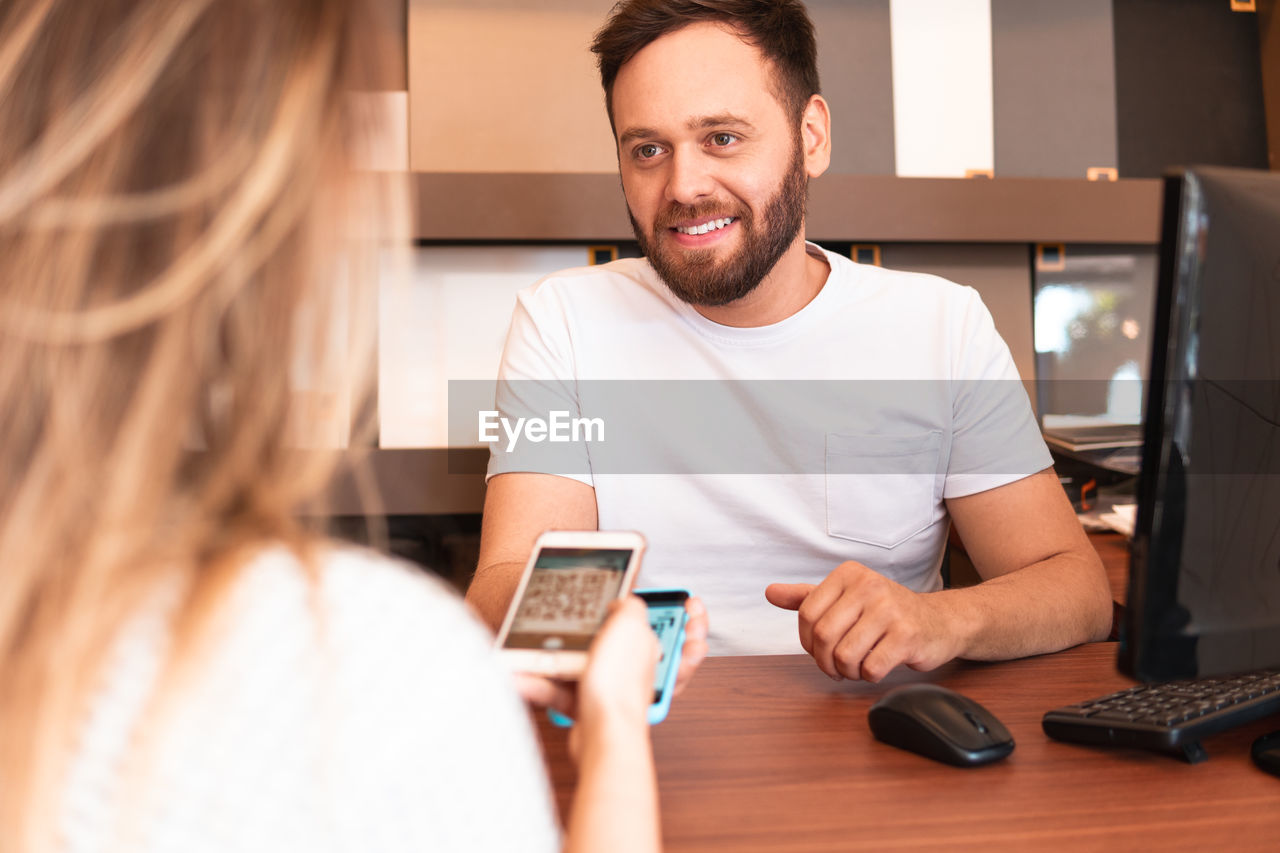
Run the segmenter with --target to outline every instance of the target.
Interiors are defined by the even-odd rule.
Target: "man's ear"
[[[831,153],[831,122],[828,104],[821,95],[813,94],[806,106],[801,119],[801,143],[803,147],[806,170],[809,177],[816,178],[825,172],[830,165]]]

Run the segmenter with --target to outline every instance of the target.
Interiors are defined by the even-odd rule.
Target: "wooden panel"
[[[1114,51],[1110,0],[992,0],[995,175],[1013,177],[1085,177],[1089,167],[1114,167],[1116,163],[1116,121]]]
[[[1280,10],[1278,0],[1261,0],[1258,4],[1258,15],[1263,91],[1270,169],[1280,171]]]
[[[889,0],[809,0],[806,5],[814,25],[818,49],[818,63],[822,91],[831,108],[833,145],[830,171],[834,174],[895,174],[893,98]]]
[[[863,241],[1086,242],[1151,244],[1159,241],[1159,181],[1092,182],[1072,179],[907,179],[876,176],[832,176],[814,181],[811,190],[808,233],[813,238]]]
[[[380,43],[376,61],[366,63],[354,69],[353,87],[358,91],[406,91],[408,87],[407,62],[407,0],[369,0],[360,5],[360,11],[374,28]]]
[[[557,241],[589,242],[633,238],[617,174],[551,174],[531,173],[497,174],[419,173],[414,175],[416,194],[416,236],[426,240]]]
[[[1160,182],[1154,179],[1104,182],[1069,179],[910,179],[876,175],[828,175],[812,182],[807,232],[810,239],[864,242],[1067,242],[1153,244],[1159,241]],[[617,176],[586,174],[487,174],[419,173],[414,176],[417,193],[417,235],[420,239],[442,241],[565,241],[628,240],[633,238]]]
[[[1172,166],[1209,165],[1266,168],[1267,158],[1256,13],[1233,11],[1229,3],[1216,0],[1113,0],[1119,173],[1121,177],[1156,177]]]
[[[485,492],[484,476],[489,456],[487,449],[391,449],[346,454],[343,459],[344,465],[330,490],[326,511],[333,516],[462,514],[482,512]],[[364,465],[377,492],[377,501],[372,506],[365,503],[350,469],[354,465]]]
[[[616,169],[616,154],[590,41],[612,5],[610,0],[558,0],[546,6],[512,0],[412,0],[409,7],[410,159],[412,169],[471,172],[570,171],[613,173]]]

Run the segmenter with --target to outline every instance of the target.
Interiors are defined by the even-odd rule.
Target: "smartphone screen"
[[[600,548],[544,547],[539,552],[503,645],[506,649],[526,649],[552,651],[586,651],[605,617],[609,603],[618,597],[634,552],[630,549]]]
[[[667,676],[670,668],[679,658],[676,646],[685,618],[684,598],[651,599],[646,595],[649,621],[658,638],[661,650],[661,656],[655,671],[653,703],[662,702],[664,688],[667,683]]]

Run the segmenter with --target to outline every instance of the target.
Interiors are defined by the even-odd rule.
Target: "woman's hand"
[[[661,652],[657,639],[649,625],[646,605],[638,597],[629,596],[610,604],[606,620],[592,643],[587,664],[580,681],[562,681],[527,673],[515,673],[517,688],[524,700],[538,707],[548,707],[576,721],[584,715],[592,722],[597,718],[608,723],[637,719],[647,722],[647,709],[652,700],[654,671]]]
[[[647,725],[647,710],[652,701],[656,665],[661,653],[657,638],[649,624],[647,607],[639,597],[629,596],[610,604],[609,616],[592,644],[586,668],[578,685],[578,719],[584,724],[624,722]]]

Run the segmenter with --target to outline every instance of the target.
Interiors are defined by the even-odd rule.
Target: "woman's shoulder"
[[[230,850],[247,837],[270,838],[291,849],[329,849],[345,831],[382,833],[411,845],[451,849],[470,832],[486,837],[480,849],[502,849],[518,831],[551,849],[556,845],[556,828],[527,716],[493,650],[492,638],[450,587],[415,566],[353,547],[325,544],[301,552],[276,544],[261,549],[243,565],[207,633],[163,713],[160,735],[152,744],[142,811],[144,850],[205,849],[196,841],[220,837]],[[143,614],[122,636],[76,748],[63,822],[67,851],[97,851],[111,832],[111,806],[130,777],[126,769],[139,732],[151,730],[147,708],[169,647],[166,629],[174,610],[166,605]],[[485,827],[480,815],[490,802],[481,792],[489,784],[517,803],[511,825]],[[295,822],[287,815],[324,815],[325,819]]]
[[[221,618],[227,621],[208,671],[212,677],[247,667],[260,672],[291,673],[298,681],[320,678],[336,688],[335,701],[351,710],[389,693],[420,704],[431,704],[440,684],[484,685],[498,694],[514,694],[512,681],[497,659],[492,635],[461,599],[460,593],[423,567],[350,545],[325,543],[303,553],[279,545],[264,549],[245,566]]]
[[[303,553],[278,545],[265,548],[247,563],[236,591],[234,608],[257,605],[278,611],[277,616],[319,616],[322,625],[343,628],[351,621],[376,631],[440,632],[461,630],[472,637],[488,634],[462,601],[459,593],[425,568],[366,549],[340,543],[322,543]]]

